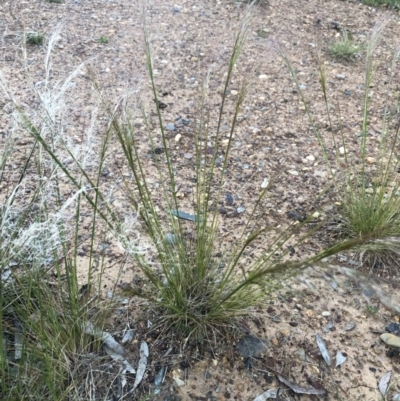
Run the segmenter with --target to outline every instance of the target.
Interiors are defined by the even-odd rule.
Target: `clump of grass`
[[[36,45],[40,46],[44,44],[45,36],[44,34],[40,33],[32,32],[30,32],[26,34],[26,44],[31,45]]]
[[[338,60],[345,61],[353,61],[359,56],[361,51],[362,51],[362,47],[355,44],[355,43],[351,38],[348,32],[344,29],[341,39],[329,45],[328,50],[329,54],[334,58]]]
[[[102,34],[98,40],[99,43],[102,44],[108,44],[109,42],[109,38],[107,36],[103,36]]]
[[[259,208],[268,190],[268,186],[264,186],[248,213],[248,218],[237,241],[229,245],[229,251],[221,255],[218,250],[220,246],[219,216],[217,207],[222,195],[237,120],[251,81],[252,75],[244,77],[235,103],[229,106],[226,94],[248,34],[249,14],[246,14],[233,48],[225,79],[222,102],[214,122],[209,120],[207,102],[208,76],[204,84],[193,145],[195,156],[193,167],[194,179],[193,194],[193,213],[190,217],[180,212],[182,206],[178,196],[174,165],[157,96],[157,87],[153,71],[149,36],[145,27],[147,65],[152,87],[152,96],[155,101],[162,145],[166,156],[163,162],[158,158],[154,159],[162,194],[155,197],[148,183],[146,158],[142,159],[139,146],[143,144],[132,124],[129,111],[121,104],[119,116],[112,121],[114,131],[121,145],[135,184],[135,189],[128,189],[130,202],[135,211],[139,211],[141,219],[154,246],[157,264],[150,263],[138,253],[130,252],[131,257],[147,278],[147,286],[133,289],[131,294],[146,298],[157,308],[160,318],[158,323],[182,332],[187,338],[192,337],[201,342],[214,337],[223,327],[233,327],[236,318],[247,314],[250,308],[259,304],[267,294],[280,286],[283,281],[315,262],[353,245],[353,242],[339,244],[316,255],[307,260],[292,262],[288,260],[291,247],[286,246],[292,242],[295,247],[310,236],[313,229],[302,232],[295,240],[293,226],[282,232],[276,232],[257,223],[262,213]],[[221,128],[228,110],[232,117],[227,139]],[[156,140],[149,128],[148,145],[154,152]],[[260,256],[248,260],[247,255],[258,248]],[[175,216],[183,216],[192,220],[191,227]],[[299,232],[306,222],[297,226]],[[148,115],[144,112],[145,122]]]
[[[399,123],[391,120],[389,99],[396,67],[400,54],[399,48],[395,53],[390,68],[388,86],[382,120],[382,127],[378,149],[374,151],[368,139],[369,118],[371,107],[370,87],[372,81],[374,54],[380,40],[386,21],[380,20],[372,31],[366,51],[366,69],[363,105],[363,112],[361,119],[359,141],[359,148],[355,158],[350,156],[348,144],[351,139],[344,134],[339,116],[339,128],[333,125],[328,98],[328,93],[326,75],[320,62],[320,80],[332,137],[333,152],[313,119],[310,109],[293,70],[287,58],[283,56],[294,78],[325,159],[332,176],[336,191],[337,201],[340,205],[337,210],[339,223],[336,227],[335,234],[341,238],[369,238],[366,244],[360,247],[357,254],[361,260],[361,264],[365,264],[371,267],[382,267],[397,270],[399,266],[400,244],[400,184],[396,177],[399,166],[399,161],[396,151],[399,134]],[[333,132],[338,130],[342,134],[338,139]],[[336,166],[332,164],[331,159],[336,160]]]
[[[251,307],[258,305],[268,294],[281,286],[283,282],[312,264],[352,246],[361,240],[342,242],[305,260],[289,261],[291,250],[310,236],[318,227],[302,230],[307,221],[289,226],[287,230],[279,231],[262,225],[263,213],[260,207],[268,191],[268,185],[263,185],[258,197],[248,210],[242,231],[235,242],[228,244],[225,252],[220,252],[219,212],[217,206],[224,192],[225,176],[228,169],[236,124],[252,78],[252,74],[243,77],[234,104],[229,104],[228,89],[249,31],[250,11],[247,11],[234,44],[224,83],[222,100],[217,115],[211,119],[207,99],[210,75],[205,80],[194,131],[193,152],[193,215],[182,213],[184,207],[179,198],[174,158],[165,129],[158,98],[147,28],[144,23],[147,64],[160,134],[154,137],[146,110],[142,109],[144,122],[148,128],[147,144],[154,156],[151,167],[141,152],[145,139],[135,129],[132,119],[129,95],[122,99],[109,113],[109,124],[105,133],[95,175],[89,173],[84,164],[76,160],[66,141],[62,142],[75,164],[76,172],[65,166],[60,153],[15,102],[22,124],[62,172],[79,190],[93,211],[93,219],[102,218],[109,230],[114,234],[145,278],[144,285],[133,287],[131,294],[146,298],[159,312],[159,324],[182,333],[188,339],[193,337],[201,343],[217,336],[220,330],[233,326],[237,318],[248,314]],[[154,253],[150,259],[141,250],[129,219],[121,222],[99,187],[103,165],[107,157],[112,133],[119,142],[125,159],[125,166],[132,174],[132,181],[125,181],[126,197],[130,200],[131,214],[138,215],[151,245],[145,248]],[[149,168],[156,168],[159,189],[156,194],[149,182]],[[222,128],[228,115],[232,116],[227,136]],[[158,138],[164,151],[160,156],[155,150]],[[192,219],[191,227],[175,216]],[[84,188],[92,188],[93,196],[89,195]],[[92,230],[92,242],[97,235]],[[252,257],[254,251],[260,256]]]
[[[400,0],[362,0],[363,3],[367,5],[375,7],[380,6],[387,6],[387,7],[399,10],[400,8]]]
[[[62,0],[45,0],[50,3],[55,3],[59,4],[62,3]]]

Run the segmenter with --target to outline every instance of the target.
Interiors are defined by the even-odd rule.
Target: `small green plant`
[[[362,0],[363,3],[367,5],[375,7],[380,6],[388,6],[386,7],[397,9],[397,10],[400,9],[400,0]]]
[[[379,310],[376,306],[368,303],[365,308],[365,309],[368,314],[375,315]]]
[[[361,51],[362,51],[362,47],[355,44],[353,40],[350,37],[349,33],[345,30],[343,34],[341,39],[329,45],[328,50],[329,54],[334,58],[338,60],[353,61],[359,56]]]
[[[109,42],[109,38],[106,36],[100,36],[100,38],[98,40],[99,43],[104,44],[108,44]]]
[[[62,0],[45,0],[50,3],[55,3],[59,4],[62,3]]]
[[[41,33],[31,32],[30,32],[26,34],[26,44],[33,45],[37,45],[39,46],[44,44],[45,35]]]

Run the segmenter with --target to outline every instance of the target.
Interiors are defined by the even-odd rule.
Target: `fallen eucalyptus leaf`
[[[393,401],[400,401],[400,393],[397,393],[393,395],[392,400]]]
[[[154,381],[154,385],[156,386],[160,386],[164,381],[167,369],[167,366],[163,366],[159,371],[155,377]]]
[[[134,335],[134,330],[132,329],[130,329],[126,331],[121,341],[122,343],[123,344],[124,344],[131,341],[132,340]]]
[[[200,219],[199,217],[182,211],[176,210],[171,210],[170,213],[174,216],[178,218],[195,222],[200,221],[201,221],[201,217]]]
[[[129,395],[133,393],[142,380],[146,370],[147,364],[147,360],[149,355],[149,351],[147,343],[144,340],[141,344],[140,349],[140,355],[135,381],[132,388],[123,396],[118,400],[120,401]]]
[[[380,393],[381,391],[382,396],[385,396],[386,392],[387,392],[389,383],[391,378],[392,372],[390,371],[383,375],[379,382],[378,386]]]
[[[277,376],[280,381],[285,384],[296,393],[300,394],[319,395],[325,394],[327,392],[323,389],[307,388],[299,386],[292,382],[291,382],[280,375]]]
[[[316,341],[319,349],[324,359],[328,366],[331,366],[331,359],[329,353],[325,344],[321,336],[320,336],[318,332],[316,335]]]
[[[345,362],[347,358],[339,351],[338,351],[336,355],[336,367],[337,367],[344,363]]]
[[[125,350],[111,335],[111,334],[104,332],[100,329],[94,327],[92,323],[88,322],[86,322],[84,326],[85,333],[91,335],[97,339],[100,339],[109,350],[111,350],[116,354],[118,354],[123,357],[124,356],[126,351]],[[124,358],[119,358],[122,359]]]
[[[121,385],[122,389],[124,388],[127,383],[127,380],[125,374],[128,373],[134,374],[136,373],[135,369],[131,366],[127,360],[126,359],[122,361],[125,366],[125,368],[121,373]]]
[[[265,401],[269,399],[275,399],[277,398],[278,390],[280,389],[271,389],[257,396],[253,401]]]
[[[147,363],[147,359],[149,355],[149,351],[147,343],[144,340],[141,344],[140,351],[140,360],[139,358],[137,373],[136,378],[134,384],[134,388],[136,388],[139,384],[143,378],[146,369]]]

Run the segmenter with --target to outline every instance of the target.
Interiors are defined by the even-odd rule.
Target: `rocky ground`
[[[389,64],[400,34],[399,13],[368,7],[356,1],[324,0],[271,0],[258,7],[251,21],[251,33],[228,89],[229,110],[222,125],[227,129],[241,79],[256,68],[250,91],[239,116],[224,190],[232,196],[221,207],[221,249],[227,249],[246,219],[265,179],[273,181],[263,207],[266,224],[285,227],[298,217],[315,213],[315,221],[322,220],[335,209],[334,199],[315,200],[317,194],[328,186],[330,177],[293,80],[275,50],[280,45],[291,61],[322,133],[329,135],[318,73],[318,53],[326,71],[330,100],[336,111],[339,104],[343,128],[351,153],[358,147],[365,75],[365,58],[362,53],[353,63],[335,61],[327,52],[328,45],[347,30],[358,44],[363,45],[378,18],[388,18],[388,23],[377,51],[378,66],[375,72],[370,117],[368,151],[374,152],[380,139],[382,105],[386,95]],[[340,281],[313,272],[307,277],[312,286],[298,279],[290,282],[241,324],[241,333],[201,349],[194,344],[186,344],[167,331],[151,330],[150,323],[156,319],[139,300],[123,298],[107,328],[117,341],[121,341],[126,330],[132,329],[133,337],[125,344],[132,366],[138,363],[140,342],[146,341],[149,348],[149,359],[143,380],[135,394],[126,398],[168,400],[252,400],[270,389],[258,400],[271,399],[381,400],[378,383],[387,372],[392,372],[388,400],[400,391],[400,358],[379,337],[384,332],[399,334],[399,317],[387,310],[360,284],[344,278]],[[72,79],[66,93],[61,124],[72,145],[78,148],[85,144],[87,130],[100,95],[93,90],[93,75],[101,90],[101,96],[113,102],[129,90],[133,108],[136,101],[148,108],[150,131],[156,135],[159,130],[145,65],[141,8],[137,1],[121,0],[65,1],[55,3],[42,0],[10,1],[0,3],[1,52],[0,69],[5,81],[23,107],[29,107],[33,116],[38,103],[33,89],[57,92],[65,78],[81,64],[85,63]],[[244,14],[244,4],[232,1],[148,0],[145,11],[153,52],[154,71],[160,98],[165,105],[163,116],[172,156],[178,166],[177,181],[183,210],[191,210],[194,125],[202,83],[210,70],[210,126],[214,125],[223,87],[223,80],[238,27]],[[93,357],[82,362],[93,367],[92,381],[97,396],[119,399],[121,388],[118,363]],[[110,239],[106,239],[105,297],[114,287],[132,281],[139,273],[129,262],[120,269],[124,254]],[[123,215],[127,200],[120,188],[120,177],[129,178],[120,149],[112,143],[112,157],[107,158],[102,187],[114,191],[116,210]],[[295,249],[294,259],[311,255],[326,246],[327,236],[322,232]],[[3,96],[0,100],[0,133],[4,140],[12,124],[10,100]],[[380,285],[400,302],[399,277],[377,271]],[[45,46],[22,46],[23,31],[45,33]],[[58,31],[54,44],[50,77],[46,81],[44,62],[49,38]],[[134,117],[139,139],[143,138],[142,155],[150,152],[142,116]],[[95,155],[104,125],[99,118],[94,124],[90,151]],[[160,193],[154,166],[148,164],[149,180],[156,196]],[[81,275],[86,278],[87,260],[84,245],[80,251]],[[21,133],[21,163],[26,145],[32,140]],[[397,82],[390,98],[396,108],[399,97]],[[344,254],[337,262],[348,266],[355,261]],[[330,366],[321,353],[325,346],[331,358]],[[87,399],[86,387],[82,385],[82,399]],[[327,147],[331,152],[334,146],[328,142]]]

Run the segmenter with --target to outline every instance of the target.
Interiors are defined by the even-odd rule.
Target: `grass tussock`
[[[331,137],[324,137],[314,120],[309,106],[302,92],[292,67],[286,56],[282,55],[296,83],[329,170],[333,179],[338,206],[336,219],[338,223],[334,231],[337,238],[369,238],[366,244],[359,247],[357,254],[360,258],[361,264],[366,264],[372,267],[380,267],[397,270],[399,266],[400,210],[400,185],[397,178],[399,160],[396,151],[399,133],[399,125],[396,116],[390,111],[394,109],[389,102],[393,88],[394,73],[400,54],[399,49],[394,53],[388,74],[389,78],[385,104],[382,113],[382,126],[378,148],[374,147],[368,130],[370,110],[373,106],[370,94],[374,68],[374,55],[387,20],[379,20],[371,33],[366,51],[366,67],[364,93],[357,152],[352,152],[348,145],[351,140],[344,132],[341,122],[341,115],[337,116],[338,126],[333,123],[334,119],[330,110],[328,86],[325,72],[320,62],[320,81],[325,103]],[[340,135],[334,133],[338,131]]]
[[[377,7],[381,6],[385,6],[392,9],[399,10],[400,8],[400,0],[362,0],[363,3],[369,6]]]
[[[26,34],[26,39],[25,37],[26,44],[31,45],[35,45],[40,46],[44,44],[45,39],[45,35],[41,33],[31,32],[30,32]]]
[[[341,61],[353,61],[357,59],[360,55],[361,51],[363,50],[362,47],[357,45],[351,38],[350,34],[345,30],[343,33],[341,38],[337,41],[329,45],[328,49],[328,53],[335,59]]]

